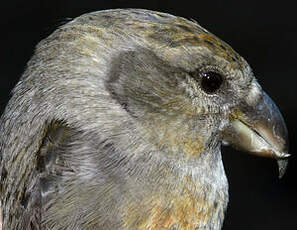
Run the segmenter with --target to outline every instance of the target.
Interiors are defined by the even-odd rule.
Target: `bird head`
[[[228,45],[193,21],[167,14],[144,10],[127,9],[102,11],[83,15],[62,26],[47,38],[40,42],[21,79],[15,88],[12,97],[0,121],[1,173],[1,189],[4,207],[8,204],[13,206],[4,218],[4,227],[20,223],[19,218],[26,212],[26,221],[31,219],[32,213],[19,208],[30,204],[29,209],[41,202],[36,194],[41,192],[42,202],[50,199],[45,219],[50,229],[58,223],[67,227],[85,223],[88,227],[114,225],[123,222],[117,215],[123,212],[128,226],[155,226],[182,223],[186,230],[193,221],[193,228],[199,226],[204,229],[220,229],[228,199],[228,186],[221,158],[221,143],[229,144],[251,153],[278,159],[281,177],[286,169],[288,153],[287,129],[278,108],[260,86],[247,62]]]
[[[107,85],[114,98],[120,103],[127,112],[143,125],[143,135],[169,155],[173,155],[187,161],[208,153],[210,149],[220,147],[220,143],[227,144],[256,155],[274,158],[278,160],[280,177],[284,174],[287,162],[288,152],[288,138],[286,126],[278,108],[258,83],[248,63],[227,44],[195,23],[184,19],[157,13],[141,22],[127,20],[130,28],[134,29],[133,41],[138,41],[132,50],[120,53],[113,61],[112,70]]]
[[[210,160],[220,151],[221,143],[230,144],[237,148],[258,155],[276,158],[279,164],[280,176],[285,172],[288,154],[288,138],[286,126],[278,109],[258,83],[248,63],[227,44],[194,22],[167,14],[143,10],[129,10],[113,10],[96,12],[83,15],[64,25],[37,46],[35,54],[29,63],[28,67],[15,91],[20,92],[29,90],[28,97],[14,97],[19,101],[26,101],[32,108],[36,105],[36,110],[32,110],[48,121],[61,120],[68,124],[79,124],[79,129],[90,131],[106,130],[104,139],[110,139],[122,153],[126,149],[130,150],[141,143],[148,143],[167,158],[172,158],[176,161],[195,163],[201,156]]]

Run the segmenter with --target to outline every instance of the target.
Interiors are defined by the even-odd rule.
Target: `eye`
[[[205,92],[210,94],[216,92],[221,86],[223,82],[223,78],[221,74],[217,73],[218,72],[208,71],[210,72],[205,72],[201,74],[201,80],[200,85],[201,83],[201,87]]]

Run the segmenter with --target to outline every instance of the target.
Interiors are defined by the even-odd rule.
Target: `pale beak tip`
[[[290,154],[285,154],[288,155],[286,158],[282,159],[278,159],[277,161],[279,170],[279,179],[281,179],[284,175],[286,171],[288,163],[288,161],[287,157],[290,156]]]
[[[282,153],[284,154],[280,157],[285,158],[287,158],[291,156],[291,154],[286,153]]]

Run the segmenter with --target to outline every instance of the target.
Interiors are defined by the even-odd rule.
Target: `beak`
[[[288,152],[288,136],[287,129],[282,116],[279,110],[270,97],[263,91],[259,101],[255,106],[247,105],[247,102],[241,105],[230,113],[229,118],[230,121],[226,128],[222,131],[223,139],[223,144],[230,144],[236,148],[250,153],[256,155],[273,158],[277,160],[279,168],[279,177],[281,178],[284,174],[286,170],[289,155]]]

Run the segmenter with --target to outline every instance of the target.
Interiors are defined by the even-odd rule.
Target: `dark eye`
[[[213,93],[219,89],[223,82],[223,77],[219,73],[211,71],[207,72],[205,72],[201,74],[201,87],[205,92],[210,94]]]

